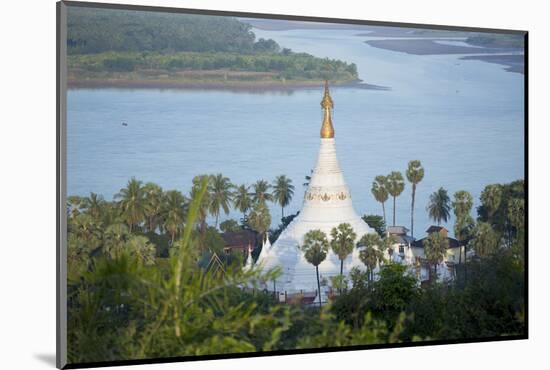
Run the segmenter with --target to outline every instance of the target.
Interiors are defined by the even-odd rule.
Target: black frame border
[[[529,147],[528,128],[529,94],[528,73],[529,67],[528,38],[529,32],[525,30],[502,29],[453,26],[434,24],[425,24],[306,16],[185,8],[74,1],[63,0],[56,3],[56,51],[56,172],[57,176],[56,191],[56,225],[57,229],[56,278],[57,307],[56,312],[56,366],[60,369],[72,369],[164,363],[184,362],[304,354],[342,352],[375,349],[419,347],[426,346],[524,340],[529,338],[529,212]],[[212,355],[185,356],[67,364],[66,355],[66,282],[65,278],[66,254],[65,236],[62,229],[66,230],[65,218],[66,184],[66,99],[67,88],[65,79],[66,75],[65,67],[66,51],[64,40],[66,33],[66,6],[109,9],[219,16],[313,22],[352,25],[362,25],[475,32],[510,34],[518,34],[524,36],[524,173],[525,195],[525,285],[524,289],[525,305],[525,331],[522,335],[442,340],[388,344],[380,344],[288,350],[279,350],[267,352],[254,352]]]

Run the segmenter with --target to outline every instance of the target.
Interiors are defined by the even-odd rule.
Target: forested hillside
[[[358,80],[356,64],[325,58],[318,58],[308,54],[295,52],[279,45],[274,40],[256,39],[250,25],[241,22],[234,18],[212,16],[69,7],[67,44],[68,48],[69,84],[129,84],[152,85],[227,84],[232,85],[258,83],[266,84],[291,82],[305,84],[317,83],[328,78],[334,83],[354,82]]]

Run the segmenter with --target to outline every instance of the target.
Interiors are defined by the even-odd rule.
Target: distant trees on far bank
[[[69,7],[67,44],[69,69],[78,77],[99,78],[102,73],[145,71],[208,71],[224,69],[235,71],[260,72],[274,72],[282,79],[297,79],[316,80],[329,79],[333,81],[353,81],[358,79],[357,65],[327,58],[318,58],[305,53],[297,53],[282,47],[274,40],[261,38],[257,40],[249,25],[231,17],[183,14],[177,14]]]

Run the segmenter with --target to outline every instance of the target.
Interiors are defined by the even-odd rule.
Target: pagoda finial
[[[332,123],[331,115],[331,111],[334,105],[332,99],[330,95],[328,84],[328,80],[325,80],[325,85],[324,95],[322,100],[321,105],[324,111],[323,121],[320,133],[321,138],[334,138],[334,129]]]

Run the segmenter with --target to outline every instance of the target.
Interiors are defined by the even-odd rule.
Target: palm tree
[[[119,223],[111,225],[105,230],[104,253],[112,258],[116,258],[121,255],[124,249],[125,244],[128,240],[130,236],[130,232],[128,228],[125,224]]]
[[[450,203],[450,199],[446,190],[441,187],[438,191],[435,192],[430,195],[430,200],[427,209],[430,218],[435,221],[439,226],[441,223],[441,221],[447,222],[450,216],[450,212],[451,208]]]
[[[357,236],[350,224],[346,223],[342,223],[335,227],[331,231],[331,236],[330,247],[340,260],[340,276],[343,277],[343,266],[344,260],[352,253],[355,244],[355,240]]]
[[[498,248],[498,238],[496,232],[492,228],[490,224],[485,222],[479,222],[476,227],[474,233],[474,237],[473,241],[474,249],[476,253],[479,257],[486,257],[496,252]]]
[[[225,177],[221,174],[216,174],[218,175],[212,176],[208,187],[208,191],[210,194],[210,199],[209,210],[212,215],[215,216],[215,227],[217,228],[218,224],[219,216],[221,209],[227,215],[229,211],[232,195],[232,190],[233,186],[230,181],[229,178]]]
[[[236,188],[236,190],[233,195],[233,201],[234,207],[240,211],[243,215],[243,220],[246,216],[246,212],[250,209],[252,201],[249,192],[249,187],[243,184]]]
[[[122,211],[123,216],[128,224],[130,232],[144,220],[146,211],[145,198],[145,194],[142,186],[142,182],[132,178],[128,183],[126,188],[122,188],[119,193],[115,195],[115,199],[120,199],[119,205]]]
[[[387,183],[387,179],[385,176],[379,175],[375,179],[372,185],[371,191],[377,202],[380,202],[382,206],[384,223],[386,224],[385,202],[387,201],[388,197],[388,193],[386,185]]]
[[[464,246],[464,262],[466,262],[467,254],[467,242],[472,236],[475,224],[474,220],[468,213],[457,218],[456,219],[454,227],[454,231],[456,239]],[[462,262],[462,245],[459,252],[459,264],[463,263]]]
[[[147,221],[147,227],[150,232],[154,232],[158,226],[160,215],[162,211],[163,201],[163,191],[161,187],[155,183],[149,182],[144,185],[143,189],[145,193],[145,214]]]
[[[515,252],[522,260],[524,255],[524,242],[525,236],[524,230],[525,226],[525,204],[524,199],[516,198],[512,198],[508,204],[508,209],[507,213],[510,224],[515,228]]]
[[[413,160],[408,163],[408,167],[406,172],[406,176],[408,180],[412,185],[412,190],[411,213],[411,237],[415,236],[414,235],[414,210],[416,190],[417,184],[423,179],[424,175],[424,168],[419,160]]]
[[[272,194],[273,200],[281,206],[281,218],[285,217],[284,216],[284,207],[288,205],[291,201],[294,194],[294,185],[292,185],[292,180],[284,175],[276,176],[273,186],[273,190]]]
[[[473,198],[471,194],[466,191],[462,190],[454,193],[454,200],[452,203],[453,210],[456,218],[458,218],[470,214],[473,206]]]
[[[396,197],[400,195],[404,191],[405,183],[403,177],[401,173],[397,171],[393,171],[387,176],[387,180],[386,187],[388,192],[393,198],[393,226],[397,225],[396,224]]]
[[[134,256],[141,263],[145,265],[154,265],[155,261],[156,250],[154,245],[150,242],[148,238],[144,236],[132,235],[126,244],[126,248],[131,256]]]
[[[383,260],[383,253],[378,249],[381,245],[382,241],[379,235],[375,233],[370,233],[364,235],[357,244],[357,248],[362,248],[359,255],[360,259],[365,265],[367,269],[368,277],[369,281],[373,281],[374,275],[374,270],[378,264]]]
[[[328,251],[329,245],[326,234],[320,230],[311,230],[305,234],[303,243],[300,249],[304,252],[304,256],[309,263],[315,266],[317,280],[319,300],[319,304],[321,307],[321,297],[319,273],[318,266],[326,259]]]
[[[494,215],[498,209],[500,205],[502,198],[502,190],[499,185],[495,184],[496,185],[488,185],[484,190],[481,195],[481,199],[482,203],[487,210],[488,220],[491,223]]]
[[[523,232],[525,220],[525,204],[524,199],[514,198],[509,201],[508,207],[508,217],[512,225],[518,233]]]
[[[77,236],[81,240],[88,242],[92,241],[100,238],[100,229],[95,219],[89,214],[82,213],[72,218],[68,225],[69,231]]]
[[[438,232],[432,232],[423,242],[424,252],[428,261],[434,268],[435,275],[435,279],[437,279],[437,265],[442,262],[449,246],[448,239]],[[430,274],[430,280],[432,280],[431,272]]]
[[[471,237],[474,224],[474,221],[470,214],[473,206],[473,198],[469,192],[462,190],[454,193],[454,200],[452,203],[453,210],[456,218],[454,228],[455,235],[458,241],[464,244],[464,261],[466,261],[466,255],[467,253],[465,241]],[[462,247],[459,254],[459,264],[462,263]]]
[[[270,201],[272,200],[272,195],[268,192],[270,188],[271,187],[267,181],[263,180],[258,180],[253,186],[254,191],[253,192],[253,202],[256,203]]]
[[[263,241],[265,238],[265,234],[269,228],[271,224],[271,217],[268,209],[265,203],[260,201],[261,202],[256,203],[254,207],[250,213],[248,219],[248,223],[251,228],[260,234]]]
[[[163,205],[163,228],[170,234],[171,240],[171,245],[173,245],[177,236],[183,229],[185,217],[185,209],[186,199],[179,191],[175,190],[165,192],[164,196]]]
[[[89,197],[82,199],[81,208],[87,212],[94,220],[100,220],[102,212],[103,206],[105,202],[102,196],[95,193],[91,192]]]
[[[205,238],[207,225],[206,224],[206,219],[208,214],[208,210],[210,202],[210,195],[208,191],[208,186],[202,197],[198,197],[202,190],[202,185],[205,181],[207,184],[210,182],[211,176],[205,174],[196,176],[192,180],[192,186],[190,194],[190,199],[200,199],[200,203],[198,205],[196,220],[200,226],[201,246],[203,246],[204,238]]]

